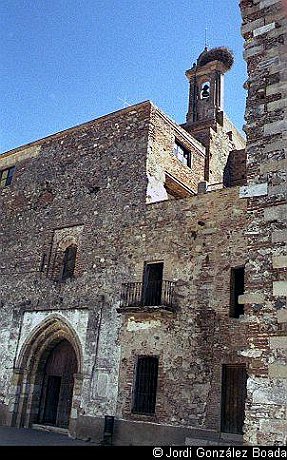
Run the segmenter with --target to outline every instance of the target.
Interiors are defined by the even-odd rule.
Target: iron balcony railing
[[[172,309],[174,306],[174,288],[176,283],[172,281],[162,280],[157,281],[144,283],[141,282],[125,283],[122,286],[121,304],[120,308],[129,307],[158,306],[166,307]]]

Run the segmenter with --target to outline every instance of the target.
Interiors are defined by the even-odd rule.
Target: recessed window
[[[15,166],[8,168],[1,171],[0,172],[0,188],[2,188],[11,184],[13,176],[15,170]]]
[[[137,363],[135,380],[134,395],[134,399],[132,412],[137,414],[152,415],[155,413],[156,396],[158,375],[158,357],[150,356],[139,356]]]
[[[239,316],[244,314],[244,304],[239,304],[238,300],[239,296],[244,294],[244,282],[245,266],[240,266],[242,267],[231,268],[230,289],[230,317],[235,318],[239,318]]]
[[[63,265],[62,280],[65,280],[73,277],[75,268],[76,261],[77,247],[76,245],[69,245],[71,246],[67,247],[64,253]]]
[[[191,152],[180,143],[179,143],[176,139],[174,143],[173,153],[182,163],[190,168],[191,168],[192,159]]]

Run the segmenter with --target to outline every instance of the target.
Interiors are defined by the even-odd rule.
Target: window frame
[[[73,279],[75,271],[76,265],[77,256],[78,248],[76,244],[70,244],[63,252],[63,262],[61,277],[61,281],[64,282],[69,279]],[[71,270],[69,266],[68,268],[69,262],[69,260],[68,255],[69,251],[74,253],[73,254],[72,268]]]
[[[156,406],[158,385],[159,373],[159,356],[155,355],[138,355],[135,363],[134,370],[133,389],[132,404],[131,413],[135,415],[144,416],[154,417],[156,413]],[[156,365],[156,371],[153,378],[153,383],[152,394],[147,398],[148,402],[153,395],[153,401],[150,403],[152,411],[144,410],[140,410],[139,406],[142,404],[141,398],[141,388],[136,387],[140,386],[139,363],[144,361],[142,360],[153,360]],[[145,408],[148,409],[147,404]]]
[[[175,137],[173,147],[173,155],[185,166],[186,166],[191,169],[192,167],[192,154],[190,150],[181,142]],[[186,162],[182,160],[185,158]]]
[[[11,185],[15,171],[15,166],[13,166],[0,170],[0,189],[4,188]],[[4,176],[7,171],[7,176],[4,177],[4,180],[3,178],[3,174]]]
[[[239,319],[240,316],[244,315],[244,304],[239,304],[238,301],[238,297],[244,293],[245,285],[245,265],[239,265],[241,266],[231,267],[230,272],[230,303],[229,314],[230,318]],[[237,289],[235,288],[236,286],[236,272],[240,270],[243,270],[243,291],[237,295],[236,296]]]

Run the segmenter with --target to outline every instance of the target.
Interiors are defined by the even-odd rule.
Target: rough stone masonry
[[[286,343],[287,321],[286,307],[287,285],[286,233],[287,213],[287,182],[286,131],[287,127],[286,106],[286,80],[287,76],[286,69],[287,52],[286,35],[287,19],[280,0],[243,0],[240,4],[243,20],[242,31],[245,41],[245,57],[248,68],[248,79],[246,83],[248,94],[246,113],[247,155],[247,176],[250,195],[247,199],[247,222],[246,235],[248,247],[248,262],[246,266],[246,279],[244,300],[246,318],[248,322],[248,352],[250,358],[245,427],[245,443],[253,444],[286,445],[287,435],[286,409],[287,379]]]
[[[7,152],[0,157],[0,421],[3,425],[40,427],[67,430],[74,436],[108,441],[118,444],[269,444],[285,445],[287,437],[286,408],[286,351],[287,347],[286,280],[286,156],[285,151],[286,51],[284,44],[286,21],[280,1],[271,0],[243,0],[241,4],[246,57],[248,67],[246,124],[247,144],[247,177],[245,141],[223,112],[223,78],[234,62],[227,48],[205,49],[186,74],[191,87],[186,122],[179,127],[149,101],[138,104]]]

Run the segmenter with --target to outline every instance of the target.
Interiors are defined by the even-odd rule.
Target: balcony
[[[136,312],[141,311],[160,310],[175,311],[174,298],[175,281],[160,280],[158,281],[149,282],[146,284],[141,282],[125,283],[122,285],[121,302],[119,311],[131,311]]]

